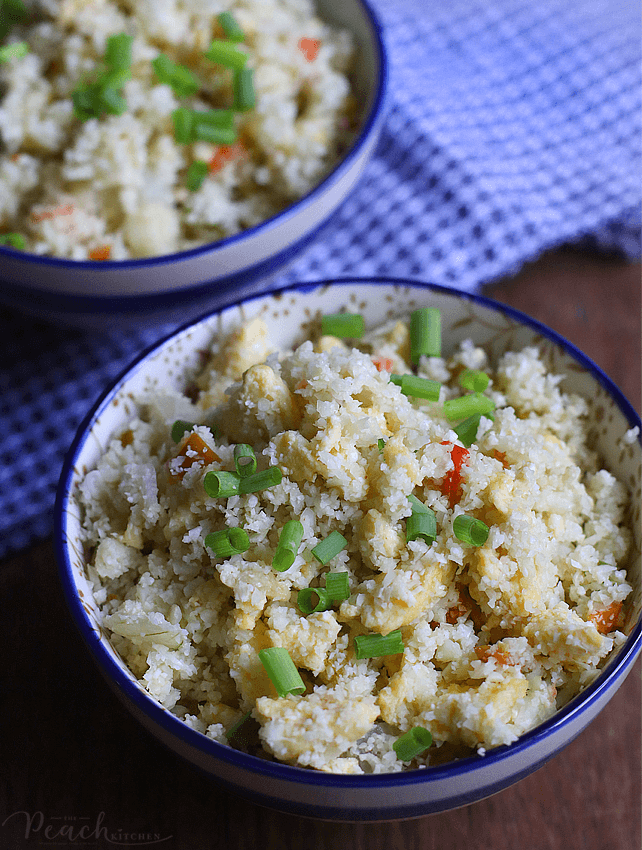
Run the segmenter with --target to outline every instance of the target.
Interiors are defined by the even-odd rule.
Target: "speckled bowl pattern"
[[[254,292],[258,292],[272,276],[295,258],[313,239],[354,188],[374,150],[383,125],[388,85],[388,62],[380,22],[366,0],[316,0],[321,18],[354,34],[358,50],[353,79],[355,94],[362,107],[360,128],[352,144],[331,172],[309,193],[273,217],[241,233],[190,250],[154,258],[108,262],[80,261],[32,255],[0,246],[0,302],[42,319],[83,328],[102,328],[106,326],[156,322],[182,322]]]
[[[582,353],[545,326],[509,308],[481,297],[417,282],[381,280],[347,280],[295,286],[276,294],[253,297],[188,325],[140,357],[103,396],[80,429],[68,454],[60,483],[55,512],[55,541],[63,586],[74,619],[103,674],[133,715],[163,743],[235,791],[261,804],[290,812],[327,819],[358,821],[402,819],[464,806],[497,792],[537,769],[574,739],[609,701],[631,668],[642,646],[640,553],[641,453],[640,440],[618,449],[619,438],[641,420],[613,383]],[[80,515],[74,496],[79,481],[96,463],[114,432],[125,425],[134,412],[134,396],[169,383],[183,388],[199,365],[199,352],[208,347],[212,339],[256,314],[266,318],[274,343],[286,348],[304,341],[311,323],[323,313],[345,310],[362,313],[369,328],[421,306],[434,306],[441,310],[444,354],[468,337],[488,350],[493,361],[506,350],[518,350],[527,345],[539,345],[551,370],[566,375],[561,387],[583,394],[591,404],[592,436],[606,464],[630,489],[636,541],[630,579],[635,591],[625,628],[627,640],[589,687],[551,718],[513,743],[439,767],[385,775],[333,775],[263,760],[226,747],[187,727],[145,692],[110,645],[85,572],[85,556],[80,538]]]

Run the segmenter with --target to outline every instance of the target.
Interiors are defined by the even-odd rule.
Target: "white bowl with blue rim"
[[[268,286],[270,278],[294,259],[317,235],[355,187],[376,146],[383,125],[388,85],[388,60],[379,19],[367,0],[316,0],[321,18],[354,34],[358,51],[353,77],[354,90],[361,107],[360,127],[354,140],[332,171],[310,192],[273,217],[238,234],[193,249],[159,257],[118,261],[79,261],[24,253],[0,244],[0,302],[41,319],[90,329],[156,322],[181,322]]]
[[[631,669],[642,647],[640,506],[641,502],[641,446],[639,437],[622,448],[622,435],[640,424],[640,418],[610,379],[584,354],[547,327],[506,306],[479,296],[412,281],[350,279],[341,281],[299,284],[277,293],[249,297],[187,325],[139,357],[103,395],[80,428],[65,461],[55,506],[55,542],[63,588],[73,617],[100,670],[131,713],[160,741],[234,791],[260,804],[288,812],[327,819],[358,821],[390,820],[420,816],[469,804],[502,790],[537,769],[571,742],[604,708]],[[441,312],[444,355],[468,337],[487,350],[493,362],[505,351],[537,345],[549,369],[565,376],[561,387],[585,396],[592,408],[592,439],[606,465],[630,489],[635,545],[628,578],[634,589],[624,628],[626,639],[589,686],[544,723],[521,736],[515,743],[443,765],[399,773],[371,775],[334,775],[273,762],[227,747],[192,729],[149,695],[111,647],[86,571],[86,562],[80,535],[81,516],[74,496],[80,479],[95,466],[113,434],[123,428],[134,413],[132,397],[170,382],[180,390],[212,339],[256,315],[263,316],[280,347],[287,348],[304,340],[311,322],[322,314],[341,311],[360,312],[369,328],[421,306],[436,306]]]

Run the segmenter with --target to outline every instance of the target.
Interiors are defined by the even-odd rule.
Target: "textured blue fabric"
[[[548,249],[574,242],[634,259],[640,258],[641,140],[640,15],[637,0],[486,0],[369,0],[382,19],[391,61],[389,112],[380,144],[357,189],[314,243],[270,285],[346,275],[389,275],[421,279],[472,291],[519,268]],[[104,387],[143,349],[171,329],[165,326],[100,336],[40,324],[5,308],[0,314],[0,558],[50,534],[54,496],[63,457],[80,422]]]

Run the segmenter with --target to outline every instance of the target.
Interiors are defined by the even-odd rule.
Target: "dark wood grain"
[[[44,542],[0,564],[2,619],[0,715],[3,740],[0,810],[0,847],[10,850],[25,847],[105,847],[164,839],[154,846],[183,850],[251,848],[313,850],[512,850],[519,847],[534,850],[637,850],[640,846],[640,663],[605,709],[582,735],[533,775],[493,797],[459,810],[408,821],[373,825],[318,822],[263,809],[231,795],[156,743],[127,713],[98,674],[68,616],[57,578],[51,542]],[[485,293],[539,318],[569,338],[605,369],[639,410],[640,406],[640,268],[616,260],[558,251],[525,269],[519,276],[487,289]],[[81,826],[89,836],[98,824],[99,839],[79,839]]]

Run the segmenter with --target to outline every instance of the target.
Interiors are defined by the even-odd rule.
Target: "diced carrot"
[[[247,150],[243,143],[239,141],[231,145],[220,145],[208,162],[208,167],[209,173],[215,173],[219,171],[229,162],[242,158],[247,155]]]
[[[500,648],[489,646],[477,646],[475,649],[475,653],[480,661],[485,662],[493,657],[500,666],[505,666],[514,664],[512,657],[504,650]]]
[[[449,609],[446,615],[446,622],[453,626],[461,616],[470,616],[476,631],[479,631],[485,620],[485,616],[479,605],[470,594],[467,588],[463,585],[458,585],[459,599],[457,604]]]
[[[91,260],[98,261],[102,261],[109,260],[111,255],[111,245],[103,245],[93,249],[89,252],[88,257]]]
[[[470,453],[466,448],[453,444],[451,450],[451,457],[453,464],[453,468],[447,472],[441,487],[441,491],[443,495],[448,497],[450,507],[453,508],[457,503],[461,497],[462,467],[467,461]],[[447,441],[443,441],[441,445],[450,445]]]
[[[215,461],[220,461],[220,457],[210,448],[198,434],[190,433],[180,442],[176,458],[171,462],[170,469],[171,478],[182,479],[186,471],[194,465],[197,464],[201,466],[209,465]]]
[[[614,602],[605,609],[595,611],[590,614],[589,618],[595,625],[598,631],[602,634],[607,634],[615,629],[622,609],[622,602]]]
[[[507,461],[505,453],[494,449],[493,452],[493,457],[502,463],[503,467],[508,469],[509,465]]]
[[[303,53],[307,61],[311,62],[315,60],[318,54],[320,46],[320,41],[317,39],[306,37],[302,37],[298,43],[298,47]]]
[[[371,358],[374,364],[379,372],[385,371],[391,373],[393,370],[394,366],[393,362],[391,358],[378,355],[371,356]]]
[[[44,210],[39,213],[32,213],[31,217],[33,221],[38,222],[47,219],[52,219],[60,216],[64,216],[73,214],[74,210],[73,206],[70,204],[65,204],[48,210]]]

